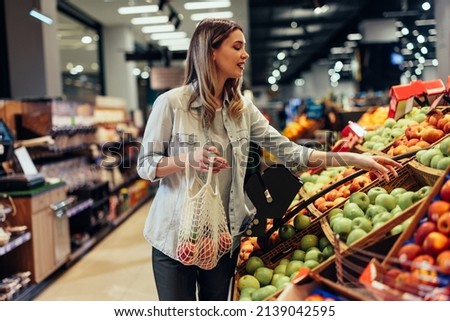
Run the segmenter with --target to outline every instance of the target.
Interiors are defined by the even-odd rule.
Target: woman
[[[395,168],[401,165],[387,158],[366,156],[349,153],[330,153],[312,150],[291,142],[270,126],[266,119],[252,102],[242,96],[240,92],[244,68],[249,56],[245,48],[246,42],[242,28],[233,21],[219,19],[206,19],[199,23],[193,35],[187,55],[185,84],[160,95],[156,100],[146,126],[138,162],[138,172],[141,177],[153,181],[161,180],[145,225],[144,236],[152,245],[152,259],[154,275],[160,300],[227,300],[230,280],[235,270],[240,237],[251,217],[246,201],[243,188],[250,141],[256,143],[278,157],[279,161],[295,172],[307,167],[352,165],[372,172],[379,177],[388,178],[388,172],[396,173]],[[194,266],[186,266],[179,262],[176,254],[177,238],[182,206],[186,187],[184,169],[186,161],[193,168],[202,173],[208,172],[208,158],[211,153],[215,154],[213,170],[220,183],[220,192],[227,215],[230,232],[234,238],[231,253],[222,257],[216,267],[211,270],[203,270]]]

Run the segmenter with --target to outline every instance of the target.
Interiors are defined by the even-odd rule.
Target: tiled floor
[[[97,245],[40,294],[34,301],[131,301],[158,300],[151,267],[150,246],[144,238],[142,233],[145,219],[151,202],[148,202],[138,210]]]

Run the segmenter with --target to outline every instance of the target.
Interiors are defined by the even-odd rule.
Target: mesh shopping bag
[[[205,183],[199,178],[197,172],[193,171],[194,179],[191,185],[189,180],[190,174],[190,166],[187,161],[185,170],[187,186],[185,198],[183,206],[178,237],[177,254],[179,261],[186,265],[195,265],[203,269],[208,270],[214,268],[217,264],[220,258],[226,253],[230,251],[232,243],[232,238],[229,232],[225,212],[217,185],[217,180],[216,175],[213,175],[213,166],[209,167],[207,178]]]

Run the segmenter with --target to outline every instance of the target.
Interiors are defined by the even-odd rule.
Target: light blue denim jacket
[[[163,165],[165,156],[175,156],[205,145],[206,139],[200,118],[193,115],[188,109],[188,101],[193,92],[193,87],[189,85],[173,89],[160,95],[153,104],[153,108],[146,125],[138,161],[137,170],[140,177],[152,181],[159,181],[159,187],[152,203],[144,228],[144,237],[156,248],[170,257],[176,259],[176,252],[177,240],[181,211],[186,189],[186,181],[184,170],[162,178],[156,177],[156,166],[161,161]],[[312,150],[298,145],[290,141],[269,125],[268,121],[252,102],[244,97],[244,113],[240,120],[234,121],[228,116],[226,108],[227,100],[222,110],[225,128],[232,147],[232,181],[230,193],[229,213],[229,221],[230,231],[234,238],[233,248],[237,248],[239,244],[239,236],[244,230],[256,211],[254,207],[244,193],[244,181],[250,140],[255,142],[277,157],[280,162],[295,172],[300,166],[305,168]],[[201,105],[200,101],[195,101],[192,107],[200,112]]]

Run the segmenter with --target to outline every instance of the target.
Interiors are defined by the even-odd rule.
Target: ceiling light
[[[286,57],[286,54],[283,52],[279,52],[277,55],[277,59],[281,61],[282,60]]]
[[[31,11],[30,9],[29,15],[41,21],[42,22],[47,24],[50,25],[53,23],[53,19],[37,10],[38,9],[32,9]]]
[[[423,19],[421,20],[416,20],[415,23],[416,26],[423,26],[432,25],[436,25],[436,20],[434,19]]]
[[[164,15],[166,16],[162,16],[142,17],[131,18],[131,22],[133,25],[152,24],[161,24],[166,23],[169,21],[168,16]]]
[[[158,5],[145,5],[141,6],[127,6],[118,8],[118,13],[123,15],[130,14],[152,13],[154,13],[158,11]]]
[[[168,46],[169,51],[184,51],[188,50],[189,46],[189,44],[180,44],[176,45],[172,45]]]
[[[184,8],[187,10],[210,9],[219,8],[226,8],[231,6],[231,5],[230,1],[207,1],[205,2],[188,2],[184,4]]]
[[[424,55],[428,53],[428,51],[427,47],[422,47],[420,50],[423,55],[424,53]]]
[[[422,8],[424,11],[428,11],[431,7],[430,3],[429,2],[425,2],[422,4]]]
[[[362,36],[360,33],[354,33],[352,34],[348,34],[347,39],[351,41],[355,41],[362,40],[363,37]]]
[[[167,46],[178,45],[182,45],[189,44],[190,42],[190,38],[180,38],[178,39],[173,39],[159,40],[158,43],[159,46]]]
[[[211,18],[228,19],[233,17],[233,12],[229,11],[225,11],[221,12],[216,12],[200,13],[192,14],[191,16],[191,20],[194,21],[200,21],[206,18]]]
[[[92,43],[92,37],[88,36],[84,36],[81,38],[81,42],[84,44],[88,44]]]
[[[187,35],[186,32],[168,32],[166,33],[155,33],[150,36],[150,38],[154,40],[173,39],[186,38]]]
[[[166,24],[164,25],[145,26],[140,30],[144,33],[149,33],[166,32],[170,32],[175,30],[175,26],[171,24]]]

